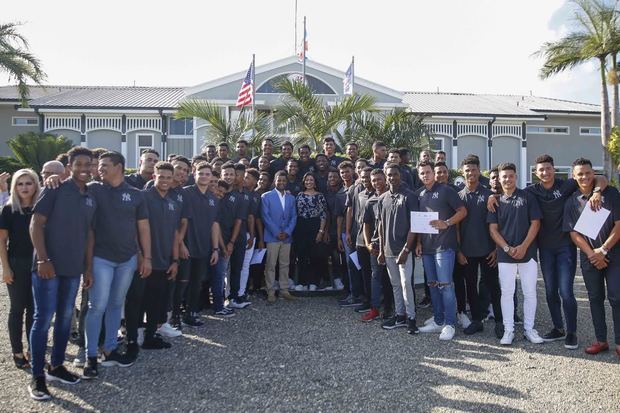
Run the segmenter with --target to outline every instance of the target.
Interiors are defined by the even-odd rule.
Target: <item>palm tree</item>
[[[275,109],[275,117],[278,125],[286,125],[293,135],[292,140],[294,145],[308,144],[318,151],[324,137],[333,133],[341,126],[353,117],[357,113],[374,111],[374,98],[369,95],[357,95],[347,96],[332,105],[328,105],[320,96],[314,95],[311,88],[305,82],[284,78],[278,82],[277,87],[285,93],[281,103]]]
[[[262,140],[268,137],[272,138],[270,132],[270,121],[266,115],[262,113],[256,113],[254,117],[249,113],[242,110],[238,118],[234,120],[227,118],[222,107],[208,101],[197,99],[189,99],[181,102],[175,116],[176,119],[194,117],[202,119],[208,123],[206,135],[206,144],[216,144],[222,142],[226,142],[233,151],[239,139],[247,139],[251,149],[259,150]]]
[[[21,164],[23,168],[31,168],[37,171],[41,170],[45,162],[55,159],[60,153],[65,153],[74,146],[72,142],[65,137],[42,133],[29,132],[27,133],[19,134],[7,141],[7,144],[12,151],[15,159]]]
[[[42,83],[46,76],[42,68],[40,61],[34,55],[29,52],[29,44],[27,40],[17,29],[20,23],[7,23],[5,24],[0,24],[0,71],[8,72],[9,78],[16,81],[20,98],[22,101],[22,106],[27,106],[27,99],[29,95],[29,91],[28,80],[37,84]]]
[[[416,157],[421,150],[429,147],[432,138],[427,128],[423,123],[424,117],[401,109],[395,109],[389,112],[368,113],[364,112],[354,114],[342,134],[338,133],[339,139],[343,142],[356,142],[360,149],[360,156],[368,158],[372,156],[372,144],[376,141],[381,141],[391,148],[408,148]]]
[[[607,148],[610,133],[609,104],[607,85],[607,58],[618,51],[618,42],[615,35],[617,22],[615,6],[611,8],[601,0],[573,0],[577,6],[575,14],[576,27],[574,32],[555,42],[546,42],[537,53],[545,59],[539,75],[544,79],[590,60],[595,59],[599,62],[601,94],[601,141],[604,156],[603,160],[607,175],[610,177],[613,169]]]

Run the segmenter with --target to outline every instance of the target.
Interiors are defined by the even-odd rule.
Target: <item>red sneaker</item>
[[[380,315],[379,311],[375,308],[371,308],[368,312],[363,315],[361,319],[364,322],[370,322],[380,317]]]
[[[616,352],[619,357],[620,355],[620,345],[616,345]]]
[[[601,353],[601,352],[609,350],[609,346],[607,342],[598,342],[598,341],[593,343],[588,347],[584,351],[588,354],[595,355]]]

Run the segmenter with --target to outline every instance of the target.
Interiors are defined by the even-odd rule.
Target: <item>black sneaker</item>
[[[407,321],[407,330],[408,334],[414,335],[419,333],[419,330],[416,323],[416,319],[414,318],[409,318]]]
[[[96,379],[98,376],[98,366],[97,357],[88,357],[86,364],[83,370],[82,378],[87,379],[85,380]]]
[[[181,317],[178,315],[176,315],[171,318],[170,324],[172,327],[173,328],[177,330],[182,331],[182,326]]]
[[[357,313],[363,314],[369,312],[371,308],[370,304],[365,302],[353,311],[355,311]]]
[[[131,341],[127,343],[126,356],[135,361],[137,359],[139,352],[139,347],[138,343],[134,341]]]
[[[496,322],[495,324],[494,331],[497,339],[502,339],[504,335],[505,329],[504,330],[504,325],[501,323]]]
[[[248,300],[246,295],[243,295],[236,298],[235,301],[241,309],[245,308],[252,304],[249,300]]]
[[[561,340],[566,338],[566,334],[564,330],[553,328],[551,331],[546,334],[542,336],[543,341],[547,342],[551,342]]]
[[[217,316],[221,317],[228,318],[232,317],[236,315],[234,311],[234,310],[231,309],[226,307],[224,307],[220,310],[215,312],[214,314]]]
[[[407,327],[407,319],[405,315],[397,315],[396,318],[395,324],[395,328]]]
[[[166,349],[171,348],[171,344],[158,337],[153,337],[151,338],[145,338],[145,339],[142,345],[142,348],[146,350],[151,350]]]
[[[47,381],[59,381],[64,384],[74,385],[80,382],[80,377],[70,372],[62,365],[52,369],[51,370],[51,366],[48,366],[45,376]]]
[[[418,307],[421,308],[426,308],[430,307],[431,303],[431,300],[429,296],[425,296],[418,304]]]
[[[13,355],[13,360],[16,367],[16,368],[21,369],[29,369],[32,367],[31,366],[28,359],[27,359],[24,354],[21,358],[15,355]]]
[[[574,333],[567,333],[566,335],[564,347],[567,349],[569,349],[573,350],[578,348],[578,339],[576,334]]]
[[[125,355],[118,353],[117,350],[114,350],[107,355],[104,352],[103,359],[101,365],[105,367],[118,366],[123,368],[132,366],[136,362],[125,354]]]
[[[471,323],[468,327],[464,329],[464,334],[468,335],[472,335],[478,332],[482,332],[483,330],[483,323],[480,321],[473,320]]]
[[[189,316],[184,317],[183,322],[184,325],[192,327],[199,327],[205,324],[204,323],[204,322],[197,317],[195,316],[187,315]]]
[[[337,303],[342,307],[357,307],[361,305],[362,305],[362,299],[350,297],[344,300],[341,300]]]
[[[387,330],[391,330],[395,328],[396,322],[396,316],[391,316],[391,317],[384,319],[382,323],[382,328]]]
[[[46,379],[44,375],[39,377],[33,377],[28,387],[29,393],[33,400],[42,401],[51,399],[51,395],[48,389],[46,383]]]

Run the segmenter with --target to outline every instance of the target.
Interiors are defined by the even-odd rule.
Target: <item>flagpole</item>
[[[294,15],[294,28],[295,32],[294,39],[294,54],[296,54],[298,45],[297,42],[297,8],[298,2],[295,0]]]
[[[255,120],[255,93],[256,89],[255,74],[255,54],[253,54],[252,57],[252,121],[253,125],[252,132],[252,140],[254,140],[255,134],[254,122]]]
[[[352,56],[351,69],[352,67],[351,74],[351,94],[352,96],[354,92],[355,78],[355,69],[354,60],[354,56]]]
[[[303,59],[302,66],[303,64],[302,74],[304,83],[306,83],[306,16],[304,16],[304,34],[302,47]]]

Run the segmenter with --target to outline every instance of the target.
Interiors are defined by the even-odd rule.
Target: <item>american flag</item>
[[[347,70],[343,79],[343,94],[346,95],[352,95],[353,93],[353,62],[352,62]]]
[[[251,63],[238,95],[238,98],[236,104],[236,108],[241,108],[252,103],[253,101],[253,80],[254,68],[253,63]]]
[[[302,41],[300,45],[300,50],[298,53],[298,58],[299,62],[303,62],[306,58],[306,53],[308,50],[307,30],[304,28],[304,35]]]

